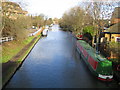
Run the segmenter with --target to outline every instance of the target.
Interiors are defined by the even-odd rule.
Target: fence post
[[[8,42],[8,40],[9,42],[8,37],[5,37],[6,40],[4,41]]]
[[[11,37],[11,42],[13,39],[13,37]]]
[[[0,38],[0,43],[2,43],[2,38]]]
[[[0,43],[6,42],[14,40],[15,39],[11,36],[12,37],[4,37],[0,38]]]

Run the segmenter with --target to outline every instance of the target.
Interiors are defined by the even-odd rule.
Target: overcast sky
[[[35,13],[39,14],[42,13],[46,15],[51,17],[55,17],[60,18],[65,11],[74,6],[77,5],[80,0],[30,0],[30,2],[29,6],[28,11],[33,14]]]
[[[79,4],[80,2],[85,1],[92,1],[90,0],[8,0],[11,1],[18,2],[22,2],[23,5],[26,5],[25,9],[26,7],[26,9],[29,13],[30,14],[34,14],[32,15],[38,14],[36,15],[42,14],[46,15],[46,16],[54,18],[55,17],[59,18],[62,17],[63,13],[72,7],[73,7]],[[97,0],[95,1],[100,1],[98,0]]]
[[[37,14],[38,15],[42,13],[43,14],[49,17],[54,17],[52,18],[57,17],[58,18],[62,17],[63,13],[67,10],[76,5],[79,5],[77,4],[83,0],[9,0],[11,1],[18,2],[22,1],[23,3],[23,1],[27,4],[26,9],[30,14]]]

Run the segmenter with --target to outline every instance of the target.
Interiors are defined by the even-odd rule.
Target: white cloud
[[[29,3],[27,7],[28,12],[32,14],[36,14],[34,13],[38,14],[42,13],[48,16],[52,17],[56,17],[60,18],[65,11],[74,6],[78,4],[78,2],[82,1],[80,0],[30,0],[28,1]]]

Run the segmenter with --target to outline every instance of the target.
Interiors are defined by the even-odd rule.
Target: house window
[[[104,40],[109,41],[109,38],[107,37],[104,38],[106,39]]]
[[[112,36],[112,39],[114,39],[114,36]]]
[[[120,37],[116,37],[115,42],[120,42]]]

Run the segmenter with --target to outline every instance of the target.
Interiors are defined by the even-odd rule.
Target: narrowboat
[[[113,79],[113,73],[112,66],[112,62],[107,59],[103,56],[99,54],[96,54],[96,53],[95,49],[90,46],[89,44],[82,40],[77,40],[76,45],[77,50],[81,56],[82,58],[85,62],[90,70],[99,80],[106,81],[112,81]]]
[[[83,40],[83,37],[82,39],[83,35],[79,33],[76,35],[77,40]]]

